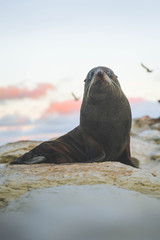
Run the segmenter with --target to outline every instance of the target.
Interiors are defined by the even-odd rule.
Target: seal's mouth
[[[95,85],[99,85],[108,86],[112,84],[112,80],[110,79],[106,73],[106,72],[101,69],[99,69],[98,71],[97,69],[97,73],[96,71],[93,77],[93,82]]]

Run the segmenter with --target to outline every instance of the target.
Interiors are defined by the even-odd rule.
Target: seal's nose
[[[97,73],[97,75],[100,79],[101,78],[103,77],[103,73],[100,69]]]

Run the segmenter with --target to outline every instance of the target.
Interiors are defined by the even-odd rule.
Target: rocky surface
[[[50,164],[28,165],[9,165],[5,162],[9,162],[23,154],[40,143],[41,142],[34,142],[24,141],[15,143],[11,143],[0,147],[0,185],[1,183],[0,192],[0,206],[3,207],[7,205],[11,200],[18,198],[25,193],[33,189],[37,189],[55,186],[66,185],[85,185],[87,184],[92,185],[99,184],[112,185],[123,188],[123,189],[132,190],[158,198],[160,197],[160,119],[152,119],[148,117],[144,117],[139,119],[134,120],[131,135],[131,149],[132,157],[138,159],[140,167],[139,169],[133,168],[120,163],[112,162],[85,164],[74,164],[58,165]]]
[[[88,185],[101,184],[112,185],[126,189],[131,190],[158,197],[160,197],[160,175],[156,172],[143,169],[136,169],[125,165],[120,163],[112,162],[103,162],[105,163],[79,164],[57,165],[50,164],[28,165],[14,165],[2,166],[1,171],[1,202],[2,206],[5,205],[12,200],[19,197],[26,192],[32,189],[36,189],[62,185],[81,185],[90,184]]]
[[[147,116],[140,118],[133,121],[131,136],[131,155],[139,160],[140,166],[142,168],[153,170],[160,172],[160,122],[160,118],[154,119],[150,118]]]
[[[37,145],[41,143],[40,141],[20,141],[13,143],[9,143],[5,145],[1,146],[0,147],[0,163],[8,163],[14,160],[22,155],[26,152],[32,149],[37,146]]]
[[[28,240],[34,239],[35,240],[76,240],[128,240],[158,240],[160,235],[160,205],[158,200],[130,190],[125,190],[117,187],[104,184],[98,184],[100,185],[66,186],[62,186],[39,189],[40,190],[31,190],[18,199],[12,201],[6,208],[1,211],[0,224],[0,239],[6,240],[10,240],[14,239],[19,240],[23,239]]]

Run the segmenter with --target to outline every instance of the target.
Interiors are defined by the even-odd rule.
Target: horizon
[[[40,118],[36,119],[29,119],[29,118],[17,115],[8,116],[8,115],[1,119],[0,120],[0,129],[2,136],[0,139],[0,146],[10,143],[20,141],[26,140],[35,141],[44,141],[61,136],[68,132],[74,128],[79,125],[80,111],[81,104],[81,100],[76,101],[72,99],[73,100],[68,100],[60,102],[51,102],[50,106],[45,111]],[[132,115],[132,119],[139,118],[145,116],[149,116],[155,118],[160,117],[157,111],[160,107],[158,102],[145,101],[144,99],[138,98],[132,98],[128,99],[130,103]],[[152,114],[148,115],[148,113],[149,112]]]

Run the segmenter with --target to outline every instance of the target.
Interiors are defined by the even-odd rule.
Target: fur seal
[[[131,109],[129,103],[121,88],[120,84],[116,76],[112,70],[106,67],[99,66],[89,71],[85,80],[84,93],[80,114],[80,125],[71,131],[55,140],[43,142],[41,144],[11,163],[12,164],[26,164],[49,163],[61,164],[62,163],[89,162],[118,161],[131,166],[136,167],[131,161],[130,148]]]

